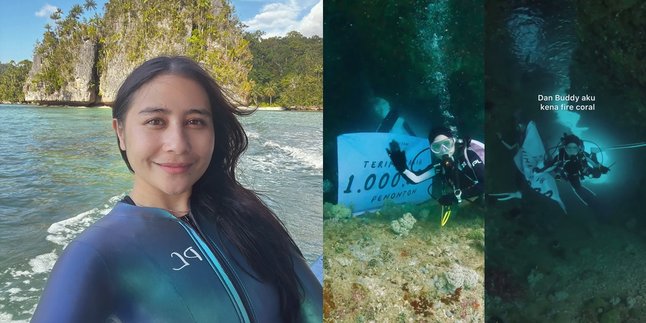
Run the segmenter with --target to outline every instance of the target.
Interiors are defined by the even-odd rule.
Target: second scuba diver
[[[465,199],[476,198],[482,196],[484,189],[484,145],[476,141],[465,139],[456,138],[448,128],[441,127],[431,130],[428,138],[432,155],[437,162],[418,172],[410,171],[407,166],[405,152],[400,149],[399,145],[396,141],[392,141],[387,151],[395,168],[408,182],[417,184],[430,178],[435,178],[434,184],[439,182],[439,186],[435,186],[431,195],[443,206],[448,206],[459,203]]]
[[[590,154],[584,151],[584,143],[580,138],[572,134],[564,134],[558,147],[558,153],[541,168],[536,168],[533,170],[537,173],[548,171],[553,171],[557,179],[561,178],[567,180],[571,185],[578,197],[584,204],[589,205],[594,202],[594,193],[582,186],[581,181],[586,177],[598,178],[609,171],[608,167],[602,165],[597,159],[597,150],[593,149]]]

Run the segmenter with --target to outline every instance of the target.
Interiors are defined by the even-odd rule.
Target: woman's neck
[[[187,214],[190,210],[190,204],[189,200],[190,196],[190,192],[175,195],[159,194],[154,194],[135,188],[131,191],[130,196],[137,206],[150,207],[154,207],[164,209],[168,211],[172,214],[179,217]]]

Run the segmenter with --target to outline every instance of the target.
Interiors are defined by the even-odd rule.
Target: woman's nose
[[[186,129],[180,124],[173,124],[168,127],[164,133],[164,150],[169,152],[173,152],[177,154],[182,154],[190,151],[190,143],[188,135]]]

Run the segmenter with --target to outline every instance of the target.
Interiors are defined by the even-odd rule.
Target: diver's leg
[[[584,205],[589,206],[589,204],[586,198],[588,191],[584,190],[582,187],[580,180],[577,175],[568,174],[567,178],[571,185],[575,194]]]

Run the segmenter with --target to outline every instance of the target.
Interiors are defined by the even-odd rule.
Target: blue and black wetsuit
[[[459,202],[454,192],[458,191],[461,198],[467,199],[474,197],[479,197],[484,191],[484,160],[474,151],[467,145],[457,146],[452,158],[447,155],[436,165],[430,165],[426,168],[418,172],[411,171],[407,167],[403,153],[399,151],[395,152],[401,161],[393,160],[393,164],[400,164],[400,166],[395,166],[408,183],[416,184],[435,177],[432,186],[432,196],[438,200],[442,205],[448,205]],[[394,154],[390,150],[389,154]],[[447,195],[446,191],[450,191]]]
[[[277,289],[271,283],[262,281],[232,243],[219,233],[213,222],[188,214],[184,222],[163,209],[132,206],[127,198],[116,205],[110,213],[86,230],[67,247],[55,266],[31,322],[281,322]],[[293,262],[302,290],[300,322],[322,322],[322,287],[300,254],[294,250]]]

